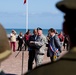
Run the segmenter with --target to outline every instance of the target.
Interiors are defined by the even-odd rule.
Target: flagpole
[[[28,0],[26,0],[26,33],[28,30]]]
[[[26,28],[26,33],[28,29],[28,0],[24,0],[24,5],[26,2],[26,26],[25,24]],[[23,68],[24,56],[24,51],[22,49],[22,66],[21,75],[25,75],[23,73]]]

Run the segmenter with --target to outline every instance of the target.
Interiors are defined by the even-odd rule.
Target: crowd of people
[[[76,0],[60,0],[60,1],[56,3],[56,7],[61,11],[64,13],[64,20],[62,28],[63,28],[63,32],[65,33],[65,39],[67,40],[64,40],[64,48],[66,46],[66,42],[69,41],[67,47],[67,49],[70,43],[70,48],[68,53],[67,53],[56,62],[54,63],[48,63],[33,69],[31,72],[28,72],[24,75],[75,75],[76,73],[76,69],[75,71],[76,67],[75,64],[76,66],[76,34],[75,36],[76,30]]]
[[[76,22],[76,0],[62,0],[60,1],[56,4],[56,7],[60,10],[65,13],[64,18],[63,28],[63,32],[65,33],[63,37],[62,32],[59,34],[58,35],[56,31],[54,30],[56,29],[50,28],[48,31],[47,39],[44,34],[43,36],[42,29],[40,28],[36,28],[38,29],[34,30],[34,34],[29,36],[28,35],[29,33],[28,32],[24,35],[28,37],[27,40],[25,38],[25,47],[27,44],[29,52],[28,65],[29,68],[27,69],[30,70],[32,69],[32,65],[30,68],[30,66],[35,58],[36,66],[39,66],[35,68],[31,71],[24,74],[25,75],[75,75],[76,73],[75,69],[76,69],[76,42],[76,34],[75,36],[76,28],[76,24],[75,26]],[[11,50],[9,44],[7,40],[6,34],[4,29],[1,24],[0,26],[1,32],[0,32],[2,36],[0,36],[0,62],[11,54]],[[52,63],[49,63],[42,65],[41,66],[42,62],[45,52],[45,47],[48,47],[48,50],[47,50],[49,54],[50,58],[52,61]],[[59,56],[62,51],[62,47],[65,48],[69,49],[70,51],[64,55],[61,59],[56,62],[54,62],[53,57],[55,54],[58,58]],[[13,44],[13,49],[14,53],[15,51],[16,33],[12,31],[10,38],[11,48]],[[22,47],[21,49],[22,44],[18,44],[19,46],[18,50],[20,49],[21,51]],[[1,75],[8,75],[6,74],[1,71],[0,74]],[[22,33],[20,33],[19,37],[21,40],[22,36],[21,38]],[[3,53],[4,52],[6,53]],[[31,57],[32,56],[34,57]]]
[[[23,36],[23,34],[21,31],[20,33],[17,37],[16,35],[16,31],[14,30],[12,30],[12,33],[10,35],[10,40],[11,50],[12,48],[13,52],[18,51],[22,51],[24,49],[26,51],[27,46],[28,48],[29,55],[28,53],[29,57],[28,58],[28,71],[32,70],[33,66],[33,62],[35,59],[36,65],[37,66],[38,66],[42,64],[43,59],[46,52],[47,50],[47,57],[50,57],[51,62],[58,60],[57,59],[57,57],[59,57],[61,52],[63,52],[61,51],[66,49],[67,51],[69,47],[69,37],[64,35],[62,31],[59,33],[53,28],[50,28],[48,31],[48,33],[46,37],[43,33],[43,32],[42,28],[38,27],[38,28],[33,30],[33,34],[32,35],[29,29],[28,30]],[[16,48],[16,41],[18,41],[18,47],[16,51]]]

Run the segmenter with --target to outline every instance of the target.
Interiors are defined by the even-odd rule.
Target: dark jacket
[[[36,39],[36,35],[31,35],[29,39],[29,42],[28,47],[31,48],[35,49],[36,47],[36,45],[34,43],[30,44],[30,41],[35,41]]]
[[[18,35],[20,36],[17,37],[17,39],[19,42],[19,43],[23,44],[23,36]]]
[[[50,38],[50,43],[48,44],[51,44],[53,48],[54,52],[55,51],[58,49],[61,53],[61,47],[62,47],[60,43],[60,41],[57,35],[54,36]]]

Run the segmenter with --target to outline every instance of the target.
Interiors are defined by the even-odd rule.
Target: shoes
[[[15,51],[19,51],[19,49],[18,49]]]

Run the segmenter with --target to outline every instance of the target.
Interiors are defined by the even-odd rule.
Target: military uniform
[[[36,67],[37,66],[41,65],[45,54],[45,50],[47,41],[45,36],[42,34],[41,36],[37,36],[37,38],[35,42],[36,47],[40,47],[36,49],[35,52],[36,63]]]
[[[70,37],[71,46],[70,44],[71,48],[71,50],[68,50],[70,51],[61,58],[59,60],[52,63],[50,63],[40,66],[36,68],[30,72],[29,72],[24,75],[76,75],[76,34],[75,36],[76,28],[76,19],[73,18],[76,18],[76,0],[62,0],[56,4],[56,7],[61,10],[61,11],[65,13],[66,17],[65,21],[63,22],[66,22],[66,28],[64,29],[63,27],[63,29]],[[66,30],[67,28],[68,30],[67,31],[69,32],[66,32]],[[71,30],[72,28],[72,32]],[[72,36],[73,34],[73,38]],[[68,28],[69,27],[71,28]]]
[[[0,23],[0,64],[1,66],[2,61],[8,57],[12,52],[11,48],[10,47],[9,42],[7,37],[6,32],[2,25]],[[3,69],[2,71],[0,66],[0,74],[1,75],[16,75],[14,74],[5,74],[3,71]]]
[[[71,52],[67,53],[64,57],[57,61],[52,63],[45,64],[41,66],[36,68],[30,72],[24,75],[75,75],[76,73],[76,65],[75,67],[76,63],[76,48],[74,48]]]
[[[11,49],[9,45],[9,42],[7,37],[6,32],[2,25],[0,23],[0,61],[2,61],[3,60],[11,54]]]

